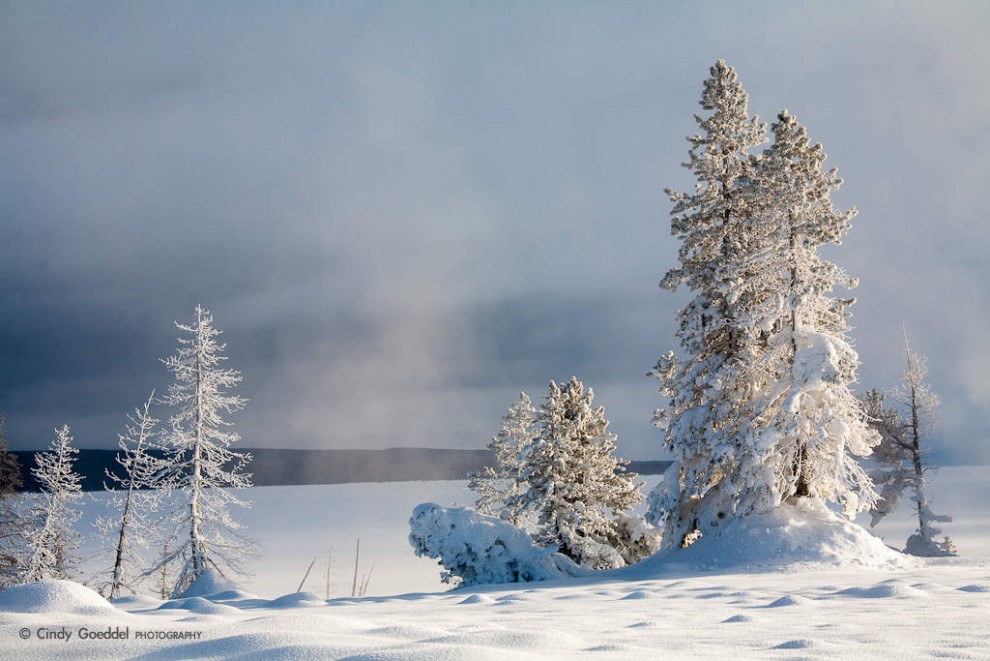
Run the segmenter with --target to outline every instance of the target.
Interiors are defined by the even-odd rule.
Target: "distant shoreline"
[[[476,471],[492,463],[493,457],[489,450],[416,448],[391,448],[379,450],[344,449],[311,450],[260,448],[239,448],[255,457],[246,469],[251,473],[253,486],[276,486],[440,480],[464,480],[469,472]],[[103,491],[107,470],[120,474],[120,468],[115,460],[116,450],[80,449],[76,470],[83,476],[82,485],[84,491]],[[20,464],[24,491],[36,492],[39,488],[30,471],[35,465],[34,455],[40,451],[13,451]],[[665,461],[630,461],[629,471],[643,475],[661,474],[671,462]]]

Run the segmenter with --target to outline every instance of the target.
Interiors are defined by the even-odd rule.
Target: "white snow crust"
[[[988,659],[990,648],[990,488],[985,467],[944,469],[932,478],[933,492],[955,515],[951,530],[962,555],[958,558],[904,558],[877,538],[825,510],[804,505],[724,526],[686,549],[620,570],[584,577],[414,593],[321,600],[318,578],[307,583],[304,592],[268,599],[213,579],[200,585],[197,594],[165,602],[144,597],[118,599],[112,606],[89,589],[67,581],[48,581],[0,592],[1,657],[28,661],[58,658],[115,659],[556,659],[590,657],[610,659],[701,658],[765,659],[926,658]],[[251,495],[270,524],[254,523],[268,550],[255,570],[295,589],[302,571],[279,544],[308,548],[313,542],[303,534],[284,539],[295,518],[312,531],[315,496],[328,493],[325,487],[262,489]],[[360,520],[334,531],[349,538],[390,528],[396,540],[392,556],[376,555],[379,565],[438,572],[433,561],[414,558],[405,540],[411,505],[439,495],[461,493],[464,484],[422,483],[418,485],[373,485],[381,494],[392,492],[394,519]],[[912,524],[910,515],[893,516],[880,531],[899,542]],[[128,640],[80,639],[82,631],[128,631]],[[135,639],[138,632],[161,631],[191,636],[185,639]],[[368,494],[369,484],[333,489],[334,494]],[[62,627],[73,636],[68,640],[38,638]]]

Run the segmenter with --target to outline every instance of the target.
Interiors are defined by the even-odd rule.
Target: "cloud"
[[[659,450],[649,423],[657,386],[643,375],[660,353],[674,347],[673,314],[684,297],[658,292],[656,284],[675,259],[663,187],[690,188],[690,174],[681,167],[703,77],[715,57],[728,57],[751,94],[751,109],[766,118],[789,106],[847,180],[836,202],[862,211],[847,241],[831,255],[862,281],[854,319],[863,386],[891,385],[899,370],[899,328],[904,322],[930,360],[935,389],[944,395],[941,445],[944,458],[990,457],[985,411],[989,380],[978,349],[988,342],[987,231],[977,193],[990,174],[990,136],[978,113],[990,103],[985,7],[965,6],[950,12],[921,3],[842,3],[821,8],[784,2],[729,10],[723,4],[426,8],[414,5],[190,6],[50,6],[33,3],[7,8],[0,28],[0,214],[9,246],[0,262],[0,304],[9,323],[0,328],[0,403],[14,447],[41,447],[60,422],[74,424],[80,444],[106,444],[127,411],[168,380],[157,360],[174,350],[173,319],[187,320],[197,302],[213,310],[251,403],[236,419],[247,443],[299,447],[482,446],[521,387],[538,401],[549,379],[584,378],[608,410],[626,456],[651,459]]]

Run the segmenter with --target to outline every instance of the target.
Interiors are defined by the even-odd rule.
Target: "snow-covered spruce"
[[[747,151],[765,142],[765,126],[747,113],[748,97],[733,68],[720,59],[711,69],[699,102],[706,115],[695,115],[700,132],[687,138],[690,144],[689,161],[684,164],[698,179],[693,193],[666,190],[672,201],[671,233],[681,241],[677,267],[668,270],[660,285],[667,290],[688,287],[693,297],[678,313],[677,337],[681,346],[680,356],[670,352],[661,357],[651,374],[659,379],[661,393],[670,403],[655,412],[654,423],[664,431],[664,444],[675,459],[665,478],[650,497],[650,520],[663,525],[665,544],[682,545],[733,512],[738,488],[730,479],[745,460],[745,448],[739,444],[739,424],[746,418],[743,409],[752,390],[749,375],[737,361],[744,339],[739,331],[738,312],[729,291],[743,272],[743,265],[753,249],[750,228],[754,165]]]
[[[246,400],[228,392],[242,380],[239,370],[221,368],[225,346],[217,340],[221,332],[213,326],[212,314],[197,304],[195,321],[192,325],[175,324],[182,333],[176,353],[163,361],[175,378],[163,402],[176,410],[169,420],[171,430],[167,437],[168,465],[162,476],[162,487],[185,494],[184,502],[168,514],[166,523],[172,526],[172,543],[169,550],[148,573],[155,572],[175,562],[179,564],[178,575],[171,594],[180,594],[205,571],[214,570],[220,574],[243,571],[243,561],[252,551],[252,544],[239,533],[240,525],[230,514],[230,506],[246,507],[248,503],[237,496],[234,490],[251,486],[250,475],[244,471],[252,456],[230,449],[230,445],[240,439],[239,435],[227,430],[232,424],[222,416],[243,409]]]
[[[106,475],[110,482],[106,487],[112,494],[109,501],[115,510],[112,515],[98,518],[94,523],[105,545],[105,551],[112,559],[109,569],[100,576],[98,590],[110,599],[120,598],[124,589],[134,593],[134,582],[141,578],[146,565],[144,554],[150,548],[156,548],[155,540],[160,537],[154,518],[161,504],[161,483],[168,464],[161,456],[163,450],[156,437],[159,420],[153,417],[150,410],[154,397],[153,391],[145,403],[129,415],[124,434],[118,434],[118,453],[115,459],[123,471],[122,476],[108,470]]]
[[[586,575],[588,570],[583,569],[567,557],[549,549],[537,547],[526,532],[498,518],[483,515],[466,508],[445,508],[433,503],[424,503],[416,507],[409,521],[410,527],[409,541],[417,555],[435,559],[446,570],[440,574],[443,581],[467,586],[484,584],[540,581],[555,578]]]
[[[927,358],[913,351],[904,335],[905,370],[901,382],[890,395],[897,407],[886,406],[884,394],[874,390],[867,393],[866,400],[867,411],[872,425],[880,435],[881,441],[873,454],[875,468],[870,475],[881,490],[881,497],[871,512],[873,526],[892,511],[905,491],[910,491],[918,522],[918,529],[907,541],[904,553],[921,556],[937,556],[956,555],[955,543],[946,535],[941,542],[935,538],[943,532],[933,524],[951,522],[951,516],[934,514],[929,505],[925,475],[931,468],[924,463],[922,441],[933,429],[939,398],[930,388],[927,382]]]
[[[526,392],[521,392],[518,400],[509,407],[499,431],[487,445],[494,455],[494,466],[486,466],[480,472],[469,475],[469,487],[477,496],[475,506],[476,511],[485,515],[497,516],[511,524],[529,530],[533,525],[532,517],[528,516],[517,497],[526,491],[526,486],[521,477],[519,457],[522,450],[531,443],[536,435],[534,408]]]
[[[510,498],[506,505],[513,510],[531,514],[537,522],[532,538],[541,546],[555,548],[582,566],[591,569],[612,569],[635,563],[654,552],[659,546],[659,538],[653,528],[630,513],[630,509],[642,499],[640,485],[634,482],[636,475],[625,471],[627,463],[615,456],[615,436],[608,431],[603,407],[593,407],[593,389],[586,390],[582,382],[574,377],[562,387],[550,381],[546,399],[537,416],[537,438],[524,448],[519,455],[520,477],[528,489]]]
[[[835,170],[822,172],[826,157],[821,145],[811,143],[804,128],[785,110],[772,126],[773,142],[755,166],[753,241],[757,247],[737,284],[728,291],[737,304],[740,331],[746,334],[744,361],[754,389],[749,402],[742,441],[755,461],[739,466],[740,493],[738,511],[767,511],[789,497],[807,497],[826,502],[840,503],[847,517],[872,506],[876,498],[872,484],[856,458],[867,456],[880,438],[868,425],[861,403],[850,390],[860,361],[847,336],[849,307],[855,300],[839,298],[832,292],[839,287],[854,289],[856,280],[817,253],[821,245],[841,243],[856,211],[836,211],[829,197],[842,183]]]
[[[25,530],[25,543],[27,547],[26,563],[20,582],[32,582],[50,579],[69,579],[75,567],[76,559],[74,555],[79,544],[79,537],[74,527],[81,515],[78,504],[81,497],[81,476],[74,471],[74,463],[79,450],[71,445],[72,439],[68,425],[56,429],[56,438],[51,442],[50,451],[35,454],[36,466],[32,471],[41,488],[41,493],[31,514],[32,522]]]
[[[686,546],[730,517],[768,511],[792,496],[840,503],[848,516],[871,506],[876,497],[870,480],[855,459],[867,455],[877,439],[851,389],[859,359],[846,336],[849,300],[831,294],[837,286],[855,287],[855,280],[816,253],[824,243],[840,243],[855,212],[836,212],[828,196],[842,183],[834,171],[821,172],[825,155],[790,114],[782,111],[773,127],[774,144],[759,157],[747,155],[733,136],[756,122],[745,118],[745,92],[718,81],[729,76],[716,64],[701,104],[714,112],[708,120],[710,143],[723,147],[704,154],[707,159],[737,159],[746,164],[724,163],[723,172],[745,172],[730,188],[728,179],[707,179],[694,148],[690,164],[700,178],[696,196],[675,196],[673,228],[682,240],[681,267],[668,273],[664,285],[686,284],[697,296],[681,313],[679,337],[685,358],[664,355],[653,372],[671,403],[654,418],[676,460],[650,500],[650,518],[664,524],[668,544]],[[711,198],[713,188],[725,194],[731,206],[721,207],[721,218],[699,202],[688,206],[686,200]],[[713,122],[719,116],[733,118],[733,122]]]

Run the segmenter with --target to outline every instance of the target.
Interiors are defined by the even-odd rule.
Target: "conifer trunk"
[[[200,336],[196,357],[196,440],[193,451],[193,472],[191,484],[191,492],[190,513],[191,519],[190,534],[192,569],[192,580],[198,578],[206,568],[201,547],[201,539],[199,503],[200,490],[202,486],[201,471],[203,436],[203,389],[202,340]],[[201,335],[202,331],[202,317],[199,309],[197,309],[197,323]]]
[[[794,371],[798,350],[797,333],[798,320],[797,297],[798,274],[797,269],[797,230],[793,210],[789,214],[790,281],[789,285],[790,293],[790,322],[792,355],[791,360],[791,372],[792,386],[795,380]],[[795,491],[794,495],[798,497],[806,497],[810,496],[809,483],[809,477],[807,473],[807,439],[799,439],[797,451],[794,460],[794,475],[796,476]]]
[[[133,483],[128,487],[128,493],[125,500],[121,521],[117,545],[109,595],[109,599],[115,599],[120,597],[120,590],[123,578],[123,567],[124,549],[126,542],[126,534],[129,521],[131,502],[133,491]]]
[[[911,406],[912,462],[916,477],[915,486],[915,496],[919,525],[919,532],[927,543],[932,537],[924,514],[927,507],[923,474],[923,467],[921,455],[920,436],[920,424],[918,412],[917,390],[913,383],[910,387]]]

